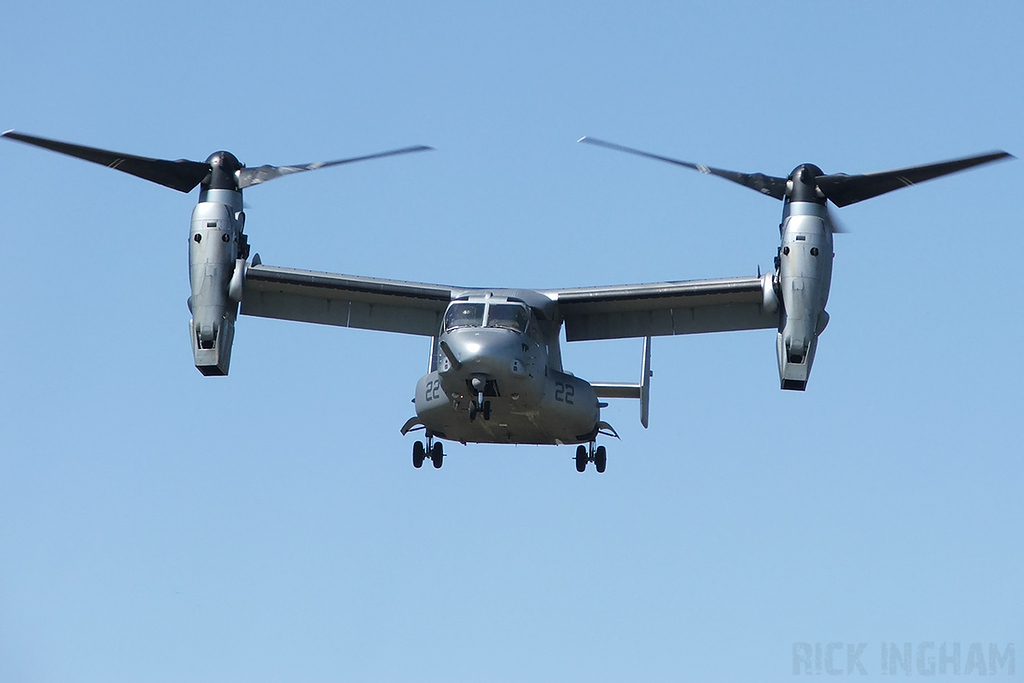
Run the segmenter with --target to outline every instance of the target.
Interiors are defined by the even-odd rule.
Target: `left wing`
[[[703,333],[724,331],[777,328],[779,323],[778,307],[771,286],[771,275],[762,276],[631,285],[587,287],[544,292],[556,301],[565,324],[567,341],[574,341]]]
[[[444,312],[453,295],[458,289],[445,286],[282,268],[258,264],[247,267],[240,312],[245,315],[428,336],[435,336],[438,332]]]

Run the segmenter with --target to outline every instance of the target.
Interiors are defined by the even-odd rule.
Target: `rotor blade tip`
[[[587,136],[583,136],[577,140],[577,143],[585,141],[587,138]]]
[[[0,136],[8,137],[9,135],[10,134],[15,132],[13,128],[8,130],[4,131]]]

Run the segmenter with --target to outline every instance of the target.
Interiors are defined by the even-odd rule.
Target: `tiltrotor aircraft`
[[[419,335],[431,339],[428,373],[417,382],[414,415],[402,426],[401,433],[423,429],[426,439],[413,444],[413,465],[419,469],[427,458],[439,469],[445,457],[440,439],[466,443],[577,444],[576,469],[582,473],[591,461],[599,473],[606,470],[606,447],[595,444],[598,435],[618,436],[601,417],[602,398],[639,398],[642,425],[647,428],[649,411],[651,337],[752,329],[776,329],[781,389],[805,390],[819,337],[828,322],[827,305],[836,222],[826,207],[826,199],[841,207],[903,187],[1010,156],[1002,151],[934,164],[861,175],[825,174],[815,165],[801,164],[786,178],[731,172],[672,159],[585,137],[580,140],[657,159],[723,177],[784,201],[779,249],[773,273],[747,277],[549,290],[487,289],[416,283],[268,266],[249,254],[241,190],[287,174],[431,148],[418,146],[338,161],[292,166],[246,168],[230,152],[216,152],[205,162],[150,159],[10,132],[2,136],[114,168],[186,193],[200,185],[199,201],[193,211],[189,238],[191,341],[196,367],[205,375],[227,375],[237,314]],[[558,337],[564,326],[567,341],[625,338],[643,338],[641,375],[636,384],[586,382],[563,369]]]

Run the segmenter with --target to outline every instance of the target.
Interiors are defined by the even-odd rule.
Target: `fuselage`
[[[521,299],[499,293],[457,299],[448,307],[432,351],[430,372],[418,381],[415,400],[417,416],[429,433],[437,437],[462,442],[545,444],[585,443],[593,440],[601,417],[598,399],[589,383],[562,371],[557,347],[559,324],[539,306],[530,306]]]

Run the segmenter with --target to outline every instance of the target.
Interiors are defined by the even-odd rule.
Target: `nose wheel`
[[[486,400],[478,400],[471,403],[469,410],[469,418],[471,422],[475,420],[478,415],[482,415],[484,420],[489,421],[491,416],[491,402]]]
[[[413,445],[413,464],[415,468],[421,468],[425,460],[429,458],[432,462],[434,468],[438,469],[442,466],[444,456],[442,443],[433,441],[433,436],[428,433],[426,445],[420,441],[416,441]]]
[[[577,471],[581,473],[585,471],[588,463],[593,462],[598,473],[605,472],[607,461],[607,455],[605,446],[595,446],[595,442],[590,442],[589,447],[581,444],[577,448],[575,459],[576,467]]]

